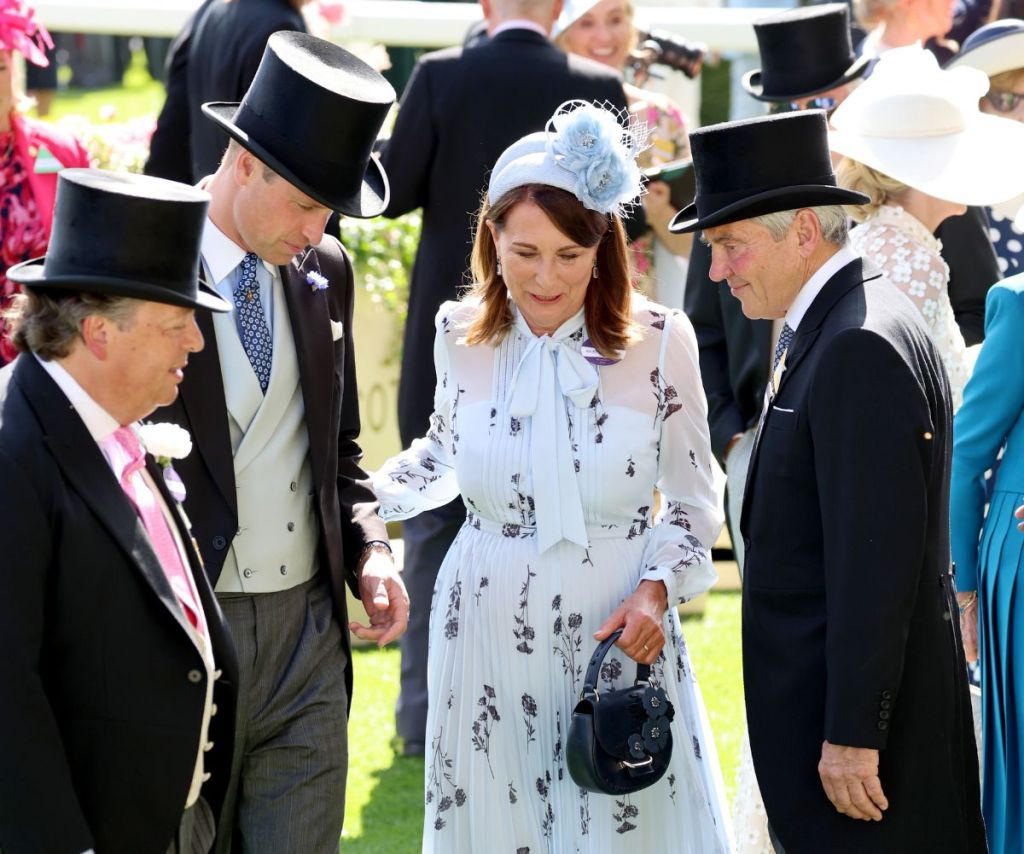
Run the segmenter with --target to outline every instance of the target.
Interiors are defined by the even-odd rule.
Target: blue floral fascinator
[[[623,216],[643,194],[642,176],[636,162],[637,155],[647,147],[648,130],[642,122],[624,126],[617,110],[581,101],[568,101],[560,106],[547,124],[546,130],[525,136],[507,148],[499,158],[492,171],[488,189],[488,198],[492,204],[512,189],[529,184],[544,184],[560,188],[575,195],[586,208],[603,213]]]

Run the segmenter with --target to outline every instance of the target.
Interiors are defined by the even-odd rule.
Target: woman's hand
[[[963,645],[967,662],[975,662],[978,658],[978,600],[976,591],[958,592],[957,597],[958,605],[963,609],[960,614],[960,622]]]
[[[662,581],[641,581],[637,588],[606,620],[593,636],[598,641],[606,639],[615,630],[622,628],[623,632],[616,644],[627,655],[639,663],[650,664],[656,660],[665,642],[662,623],[667,604],[667,589]]]

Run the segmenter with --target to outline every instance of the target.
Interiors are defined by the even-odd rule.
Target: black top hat
[[[692,132],[690,139],[696,182],[695,201],[676,215],[668,227],[673,232],[687,232],[785,210],[827,205],[864,204],[869,200],[867,196],[837,186],[829,152],[826,117],[823,111],[809,110],[712,125]]]
[[[864,75],[871,63],[868,57],[856,57],[851,44],[848,7],[841,2],[826,5],[796,8],[760,19],[753,24],[758,43],[762,68],[746,73],[741,84],[757,100],[787,102],[809,97],[838,87]]]
[[[383,168],[371,153],[376,137],[395,99],[395,90],[377,71],[341,47],[301,32],[276,32],[269,38],[260,66],[241,103],[214,102],[203,104],[202,111],[256,157],[300,190],[327,207],[352,217],[373,217],[385,210],[390,190]]]
[[[198,284],[201,242],[210,197],[206,192],[184,184],[148,176],[77,168],[63,170],[59,176],[51,238],[46,256],[13,266],[6,273],[11,280],[28,287],[75,290],[225,312],[233,307],[211,289]]]

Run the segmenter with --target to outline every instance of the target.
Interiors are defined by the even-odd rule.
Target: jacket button
[[[888,721],[880,720],[877,724],[877,729],[880,731],[886,731],[888,728]]]
[[[892,692],[888,690],[881,691],[881,698],[884,700],[892,700]]]
[[[297,483],[293,480],[290,484],[290,491],[295,492],[297,491]]]
[[[283,566],[280,566],[280,574],[282,575],[286,575],[287,573],[287,568],[285,565],[281,565]]]
[[[202,681],[203,677],[202,673],[197,669],[193,669],[188,672],[187,677],[190,682],[194,684],[198,684]]]
[[[251,578],[253,574],[253,570],[250,568],[245,568],[242,573],[245,578]]]
[[[887,710],[891,708],[892,704],[889,700],[883,700],[880,704],[880,709]]]
[[[879,718],[884,721],[890,719],[890,712],[884,710],[879,712]]]
[[[215,535],[212,540],[212,545],[214,549],[218,550],[222,550],[226,547],[227,543],[226,538],[221,535]]]
[[[288,522],[287,525],[287,530],[292,533],[295,529],[295,523],[293,522]]]

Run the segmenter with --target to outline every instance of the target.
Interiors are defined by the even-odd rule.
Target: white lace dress
[[[949,376],[954,412],[963,401],[963,391],[972,370],[972,362],[955,317],[948,293],[949,269],[941,255],[942,243],[915,217],[897,205],[885,205],[873,216],[853,229],[849,237],[853,249],[881,270],[889,280],[907,295],[920,313],[932,338],[936,344]]]
[[[563,751],[568,725],[595,642],[592,634],[642,579],[662,580],[674,605],[707,590],[716,578],[709,552],[721,526],[712,479],[708,431],[694,335],[687,319],[637,297],[634,316],[646,334],[618,363],[607,364],[587,345],[582,311],[551,336],[535,337],[522,319],[498,346],[466,346],[461,335],[476,306],[447,302],[438,313],[435,353],[438,382],[429,433],[377,471],[373,482],[386,519],[403,519],[462,495],[469,515],[441,568],[434,592],[430,626],[423,852],[445,853],[558,854],[665,851],[716,854],[731,849],[717,754],[674,607],[664,617],[667,644],[651,672],[675,705],[674,750],[669,771],[657,784],[631,796],[618,798],[584,792],[571,781]],[[599,689],[632,684],[636,664],[616,649],[606,657]],[[655,485],[662,491],[664,506],[657,522],[650,517]]]

